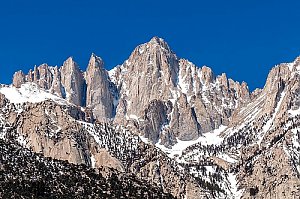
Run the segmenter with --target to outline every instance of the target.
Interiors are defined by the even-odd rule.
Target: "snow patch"
[[[287,65],[290,71],[292,72],[293,71],[294,63],[287,63]]]
[[[222,159],[230,163],[235,163],[238,161],[227,154],[223,153],[223,154],[217,156],[217,157]]]
[[[235,175],[231,173],[229,173],[228,176],[228,180],[230,184],[230,190],[233,196],[233,198],[237,199],[241,198],[242,194],[243,194],[243,190],[241,189],[242,190],[238,190],[238,183],[236,179],[236,175]]]
[[[111,81],[116,84],[116,72],[118,67],[114,67],[114,68],[106,72],[108,72],[108,75]]]
[[[272,126],[276,116],[281,106],[283,100],[285,96],[285,92],[284,90],[281,94],[279,102],[278,102],[274,112],[271,119],[267,121],[267,122],[263,127],[262,133],[260,134],[258,144],[260,145],[266,132],[269,131]]]
[[[139,135],[139,137],[141,140],[143,142],[147,144],[151,144],[150,143],[149,139],[143,136]]]
[[[288,113],[292,116],[300,115],[300,108],[299,108],[295,110],[289,110]]]
[[[203,145],[213,145],[211,144],[217,145],[221,144],[221,143],[223,140],[223,138],[219,137],[220,133],[224,131],[224,130],[228,127],[223,125],[211,132],[205,133],[200,137],[196,140],[188,141],[182,141],[177,138],[177,142],[171,149],[167,148],[163,145],[160,144],[160,139],[159,141],[155,146],[159,148],[163,151],[171,158],[173,158],[178,155],[179,156],[181,156],[183,151],[188,147],[195,144],[200,143]]]
[[[21,134],[20,136],[18,136],[17,140],[20,145],[24,147],[26,147],[26,143],[27,145],[26,141],[25,136],[24,138]]]
[[[95,168],[96,166],[96,162],[95,158],[93,154],[91,154],[91,164],[92,168]]]
[[[31,83],[27,83],[22,85],[21,84],[21,88],[17,88],[12,86],[5,86],[1,88],[0,89],[0,93],[4,94],[7,99],[12,103],[19,104],[25,103],[26,102],[37,103],[51,99],[58,102],[64,102],[65,105],[65,101],[57,96],[56,96],[45,91],[40,89],[37,84]]]
[[[138,121],[139,120],[137,115],[132,114],[128,116],[130,117],[128,118],[133,119]]]
[[[139,50],[139,54],[142,54],[144,52],[144,48],[142,47],[141,47],[137,50]]]
[[[181,68],[180,68],[178,80],[178,85],[182,92],[182,93],[187,94],[188,90],[188,85],[185,81],[185,79],[182,75],[182,71]]]

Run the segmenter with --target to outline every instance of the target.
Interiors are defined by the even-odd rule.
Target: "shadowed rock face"
[[[201,130],[200,124],[197,121],[195,110],[188,105],[186,95],[184,94],[182,95],[181,95],[178,101],[180,105],[178,106],[180,107],[175,107],[174,110],[172,118],[174,118],[171,122],[171,128],[176,136],[177,137],[181,140],[185,141],[197,139],[199,137]]]
[[[160,132],[164,125],[168,123],[168,115],[170,112],[172,107],[171,106],[170,108],[171,104],[167,104],[167,106],[164,102],[157,100],[153,100],[145,110],[143,118],[144,120],[143,124],[141,124],[140,130],[143,132],[145,137],[149,139],[155,143],[157,143],[159,138],[160,138],[159,132]]]

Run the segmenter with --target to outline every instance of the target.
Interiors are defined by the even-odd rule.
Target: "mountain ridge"
[[[241,84],[227,78],[225,73],[220,76],[215,76],[210,68],[205,66],[201,68],[197,67],[189,61],[178,58],[163,39],[154,36],[149,42],[139,45],[122,65],[116,67],[109,71],[105,70],[103,60],[92,53],[87,69],[85,72],[79,70],[78,66],[71,57],[66,60],[61,68],[52,68],[45,64],[35,68],[33,72],[29,71],[28,76],[21,72],[15,73],[13,80],[13,85],[17,87],[26,82],[35,82],[41,87],[66,99],[70,102],[79,105],[84,105],[93,110],[94,118],[100,120],[111,120],[124,123],[124,117],[127,121],[130,115],[134,116],[143,117],[142,113],[152,99],[171,100],[175,104],[174,100],[179,100],[181,104],[188,103],[193,95],[197,97],[197,92],[207,88],[212,82],[220,81],[221,86],[225,87],[224,92],[229,89],[236,90],[231,94],[224,94],[230,98],[234,98],[234,92],[245,96],[242,98],[249,98],[250,94],[246,82]],[[234,104],[226,108],[227,113],[223,113],[222,106],[218,112],[209,106],[209,111],[215,111],[213,118],[219,120],[216,124],[209,122],[207,117],[198,122],[194,115],[193,111],[188,105],[185,109],[186,117],[189,117],[188,125],[193,126],[194,135],[187,137],[187,135],[181,135],[181,139],[196,139],[202,132],[206,132],[215,128],[221,124],[220,120],[228,120],[230,113],[239,102],[235,101]],[[196,106],[203,115],[206,111],[203,105],[207,100],[207,96],[202,96]],[[170,141],[166,141],[166,145],[173,144],[170,139],[174,139],[174,131],[166,135]],[[153,132],[144,132],[151,135],[154,142],[157,142],[157,135],[153,136]],[[187,70],[197,71],[192,78]],[[148,76],[144,80],[139,78],[139,74]],[[148,87],[153,87],[151,92],[145,92]],[[187,97],[186,101],[183,97],[179,98],[180,93]],[[181,121],[169,121],[176,125]],[[67,74],[75,79],[65,78]],[[195,88],[195,85],[200,83],[201,87]],[[102,85],[94,85],[93,80],[98,83]],[[156,128],[163,128],[160,123]],[[141,87],[135,88],[135,85],[140,85]],[[144,66],[138,64],[144,62]],[[127,104],[128,100],[133,104]],[[166,121],[167,114],[163,120]],[[131,92],[127,94],[129,88]],[[139,100],[129,100],[135,98]],[[185,71],[181,69],[186,67]],[[161,87],[166,90],[160,90]],[[178,117],[177,120],[183,120]]]
[[[0,137],[6,139],[11,134],[16,135],[16,141],[35,152],[41,153],[48,157],[61,159],[77,164],[85,164],[90,167],[106,166],[124,172],[132,173],[139,178],[158,186],[165,192],[179,198],[247,198],[255,197],[272,198],[291,198],[300,196],[300,152],[299,138],[300,126],[299,122],[300,108],[300,64],[299,57],[290,63],[279,64],[270,70],[264,88],[250,92],[246,83],[240,83],[228,78],[225,73],[216,76],[208,66],[198,67],[187,60],[178,58],[163,39],[154,36],[148,43],[137,46],[125,62],[109,71],[105,70],[103,60],[92,53],[87,72],[80,71],[73,59],[69,58],[61,68],[49,66],[45,64],[35,68],[26,75],[22,72],[16,72],[11,86],[2,85],[0,89],[0,122],[2,131]],[[79,100],[84,99],[85,103]]]

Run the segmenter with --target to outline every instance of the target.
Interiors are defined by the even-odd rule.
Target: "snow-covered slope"
[[[37,103],[48,100],[50,99],[60,103],[67,103],[65,100],[42,89],[36,84],[34,83],[25,83],[27,84],[22,84],[20,88],[15,88],[17,87],[11,86],[1,85],[0,89],[0,93],[4,94],[5,96],[11,103],[20,104],[28,102],[33,103]]]

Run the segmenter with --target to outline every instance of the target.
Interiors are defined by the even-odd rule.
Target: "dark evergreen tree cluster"
[[[101,171],[89,168],[85,165],[77,165],[71,164],[66,161],[56,160],[45,157],[41,154],[34,153],[29,150],[23,148],[13,141],[0,139],[0,198],[119,198],[173,198],[172,194],[163,193],[161,189],[144,181],[139,180],[133,175],[127,175],[119,173],[111,169],[109,177],[105,177],[101,175]]]

